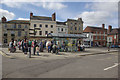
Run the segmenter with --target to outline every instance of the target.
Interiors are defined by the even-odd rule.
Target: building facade
[[[46,38],[46,35],[50,33],[56,33],[56,14],[54,13],[53,12],[52,17],[37,16],[34,16],[33,13],[30,13],[30,37],[33,38],[38,38],[36,39],[42,38]]]
[[[83,23],[82,18],[78,18],[77,20],[73,19],[67,19],[66,24],[67,22],[68,30],[68,34],[79,34],[83,33]]]
[[[29,28],[30,24],[29,21],[21,20],[15,20],[7,21],[7,20],[4,16],[2,19],[2,24],[1,22],[2,26],[2,45],[4,46],[8,45],[8,44],[12,39],[17,40],[21,40],[25,38],[29,38]]]
[[[68,34],[68,25],[67,27],[66,22],[55,22],[57,23],[56,27],[57,31],[56,29],[57,33]]]
[[[86,33],[92,33],[93,37],[92,35],[93,39],[93,44],[92,42],[93,46],[106,46],[107,42],[107,29],[105,29],[105,24],[102,24],[102,27],[97,27],[87,26],[84,30],[83,32]]]
[[[107,42],[111,44],[112,47],[116,47],[114,46],[118,47],[119,46],[120,48],[120,33],[119,35],[120,28],[114,28],[113,30],[111,25],[109,25],[108,28],[108,33]]]

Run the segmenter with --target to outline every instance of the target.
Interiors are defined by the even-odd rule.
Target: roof
[[[23,23],[26,24],[24,23],[28,24],[31,22],[28,20],[12,20],[10,21],[5,22],[8,23]]]
[[[30,19],[35,20],[45,20],[52,21],[52,17],[39,16],[31,16]]]
[[[72,19],[67,19],[67,21],[76,21],[78,20]]]
[[[104,29],[101,27],[99,27],[87,26],[84,30],[83,32],[91,32],[95,30],[103,30],[107,31],[107,29],[105,27]]]
[[[59,21],[55,22],[59,25],[66,25],[66,22],[57,22]]]
[[[118,28],[114,28],[114,30],[113,28],[109,34],[118,34],[120,29]]]

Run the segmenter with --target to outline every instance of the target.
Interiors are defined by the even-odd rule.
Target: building
[[[76,19],[78,20],[72,19],[67,19],[66,24],[67,22],[68,30],[68,34],[79,34],[83,33],[83,22],[81,18]]]
[[[120,28],[114,28],[113,30],[111,25],[109,25],[108,28],[108,33],[107,42],[111,44],[113,48],[114,47],[117,46],[115,47],[120,46],[120,35],[119,31],[120,33]]]
[[[8,43],[12,40],[10,39],[19,40],[26,38],[29,38],[29,28],[30,24],[29,21],[23,20],[16,20],[6,21],[8,20],[4,17],[2,17],[2,24],[1,22],[2,28],[2,45],[4,46],[8,45]]]
[[[33,39],[37,39],[44,38],[48,37],[46,35],[49,33],[57,33],[56,30],[57,30],[56,27],[56,14],[54,13],[53,12],[52,17],[38,16],[34,16],[33,13],[30,13],[30,38]]]
[[[93,34],[91,33],[86,32],[85,34],[85,32],[83,33],[86,37],[87,38],[83,38],[83,43],[85,46],[86,47],[92,47],[93,45]]]
[[[93,38],[93,42],[92,45],[95,46],[106,46],[107,40],[107,29],[105,29],[105,24],[102,24],[102,27],[98,27],[88,26],[85,28],[83,32],[86,33],[92,33],[93,37],[92,35]]]
[[[57,20],[56,24],[57,23],[56,27],[57,31],[57,33],[68,34],[68,25],[67,27],[66,22],[58,22]]]

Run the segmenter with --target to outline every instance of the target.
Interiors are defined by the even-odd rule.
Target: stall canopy
[[[56,34],[54,33],[51,33],[47,34],[47,37],[53,37],[66,38],[86,38],[86,35],[82,34],[64,34],[60,33]]]

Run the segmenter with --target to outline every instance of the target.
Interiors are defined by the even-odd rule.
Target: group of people
[[[17,45],[20,51],[21,49],[23,53],[26,54],[29,52],[30,56],[31,55],[31,51],[33,47],[33,55],[36,55],[36,52],[39,57],[39,52],[44,52],[42,51],[47,50],[49,54],[50,53],[52,53],[50,52],[58,54],[58,48],[56,44],[55,45],[54,41],[50,40],[39,41],[39,42],[36,40],[29,40],[25,39],[23,40],[18,40],[20,41],[15,40],[11,40],[11,42],[9,44],[9,48],[13,48],[11,47],[16,46],[17,48]]]

